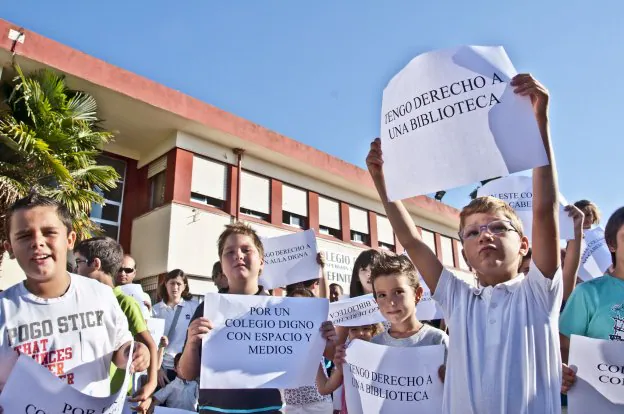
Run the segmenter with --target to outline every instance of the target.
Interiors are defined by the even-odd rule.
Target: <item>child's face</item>
[[[169,299],[175,302],[179,301],[182,295],[182,294],[186,287],[184,280],[180,275],[176,277],[168,280],[165,285]]]
[[[509,276],[514,277],[518,272],[521,256],[526,254],[528,250],[528,240],[525,236],[521,237],[517,231],[508,231],[497,234],[493,234],[484,228],[477,237],[463,241],[464,251],[469,264],[473,267],[479,276],[489,283],[498,283],[498,277],[503,281],[508,280]],[[477,213],[467,216],[463,231],[478,228],[498,220],[509,220],[504,214],[498,212],[494,214],[486,213]]]
[[[222,254],[221,261],[223,272],[226,276],[230,285],[234,284],[241,281],[251,279],[257,279],[264,265],[264,261],[250,236],[238,234],[232,234],[226,240]]]
[[[376,277],[374,282],[375,286],[376,298],[380,311],[386,320],[393,324],[405,322],[414,316],[416,305],[421,298],[423,291],[421,287],[415,289],[410,284],[407,276],[399,274],[393,274]]]
[[[349,338],[351,341],[357,339],[368,341],[372,340],[373,333],[372,329],[368,326],[356,326],[349,328]]]
[[[359,270],[358,275],[361,284],[362,284],[364,292],[368,294],[373,292],[372,285],[370,281],[371,271],[371,265]]]
[[[66,273],[66,266],[67,250],[73,248],[76,237],[75,232],[69,232],[57,214],[56,207],[48,206],[40,206],[29,209],[21,209],[14,212],[11,218],[9,240],[4,243],[5,248],[18,262],[28,279],[40,282],[48,281]]]

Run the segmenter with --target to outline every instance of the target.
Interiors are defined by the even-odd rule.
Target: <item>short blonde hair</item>
[[[578,201],[573,204],[584,213],[589,212],[592,214],[592,224],[598,224],[601,220],[601,213],[597,205],[589,200],[584,199]]]
[[[248,225],[242,222],[238,222],[224,226],[225,230],[221,234],[218,239],[218,248],[219,260],[222,257],[226,241],[229,236],[234,235],[244,235],[250,237],[258,251],[261,258],[264,259],[264,248],[261,240],[255,230]]]
[[[515,211],[505,202],[497,198],[490,196],[485,196],[483,197],[478,197],[471,201],[468,205],[464,207],[460,213],[460,234],[464,227],[467,219],[470,215],[479,213],[490,214],[495,214],[501,212],[512,224],[514,228],[522,238],[524,234],[522,224]]]

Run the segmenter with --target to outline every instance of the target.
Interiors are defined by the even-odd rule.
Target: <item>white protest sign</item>
[[[612,341],[591,338],[575,335],[571,335],[570,342],[569,365],[577,367],[577,377],[576,382],[568,393],[568,414],[575,414],[599,413],[604,414],[624,413],[624,342],[616,340]]]
[[[201,389],[280,388],[294,388],[314,384],[316,374],[325,344],[320,332],[320,325],[327,320],[328,310],[328,299],[235,295],[207,293],[204,302],[204,316],[213,323],[214,329],[203,339],[200,384]]]
[[[612,260],[611,253],[608,248],[604,235],[604,230],[598,226],[584,231],[584,238],[581,247],[581,261],[579,269],[578,276],[584,281],[590,280],[594,278],[602,276],[612,264]]]
[[[547,158],[529,98],[515,95],[509,81],[517,74],[503,47],[464,46],[456,48],[430,52],[417,56],[389,82],[383,93],[381,120],[381,136],[386,184],[390,200],[397,200],[447,189],[548,164]]]
[[[162,337],[164,336],[165,324],[166,320],[161,318],[151,318],[147,320],[147,327],[157,347]]]
[[[380,312],[378,305],[371,293],[366,295],[350,298],[343,299],[329,304],[329,319],[334,325],[347,327],[356,326],[369,325],[384,322],[385,319]]]
[[[477,196],[492,196],[505,202],[513,208],[522,223],[525,235],[532,241],[533,209],[532,210],[533,187],[532,177],[522,176],[509,176],[488,182],[477,190]],[[573,220],[565,210],[565,200],[559,195],[559,222],[560,238],[566,240],[574,240],[574,225]]]
[[[319,277],[319,266],[317,262],[317,253],[316,238],[313,230],[307,230],[302,232],[271,238],[263,238],[262,241],[264,248],[264,268],[258,283],[266,289],[272,289],[303,281],[314,279]]]
[[[154,414],[190,414],[195,413],[197,412],[193,412],[176,408],[170,408],[158,406],[156,406],[154,410]]]
[[[438,368],[444,364],[444,345],[416,347],[392,347],[354,340],[347,350],[346,364],[344,366],[344,390],[349,414],[441,413],[442,407],[443,384],[438,376]]]
[[[130,296],[135,299],[138,304],[145,319],[150,319],[151,315],[149,311],[144,302],[145,298],[144,299],[145,294],[142,289],[141,285],[135,284],[129,283],[131,284],[120,285],[119,288],[126,296]]]
[[[107,397],[95,397],[84,394],[64,382],[52,374],[47,368],[42,366],[29,356],[21,355],[18,359],[0,395],[0,405],[4,410],[4,414],[21,413],[56,414],[61,413],[122,414],[126,397],[130,375],[126,375],[123,384],[118,392]],[[125,372],[129,372],[132,358],[128,358],[128,362]],[[130,355],[132,355],[134,343],[130,346]]]
[[[416,307],[416,315],[419,320],[429,320],[442,319],[444,318],[442,310],[438,304],[433,299],[429,288],[422,277],[420,277],[420,284],[423,289],[423,294],[421,298]]]

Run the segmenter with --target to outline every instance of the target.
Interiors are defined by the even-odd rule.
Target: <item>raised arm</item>
[[[404,247],[415,266],[421,274],[432,293],[434,292],[441,273],[443,268],[441,263],[435,254],[423,241],[420,234],[407,210],[401,201],[389,202],[383,172],[383,156],[381,146],[381,140],[378,138],[371,143],[371,147],[366,161],[368,168],[393,229],[400,243]]]
[[[583,231],[584,215],[582,211],[573,205],[569,205],[565,209],[573,219],[574,225],[574,234],[575,238],[567,242],[566,252],[562,268],[563,276],[563,300],[566,301],[569,297],[576,286],[577,276],[580,265],[582,238],[583,240]]]
[[[329,282],[326,276],[325,267],[325,259],[323,253],[318,252],[317,257],[317,262],[321,269],[321,277],[319,283],[319,297],[329,299]]]
[[[532,242],[533,252],[533,261],[535,265],[545,277],[552,279],[560,265],[559,231],[558,214],[558,190],[556,166],[550,138],[548,112],[549,94],[545,87],[536,80],[529,74],[518,74],[511,82],[516,94],[530,97],[533,108],[549,163],[548,165],[539,167],[533,169],[533,238]]]

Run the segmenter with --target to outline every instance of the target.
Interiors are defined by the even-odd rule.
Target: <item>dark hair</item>
[[[298,296],[314,298],[315,296],[312,291],[306,288],[299,287],[287,293],[287,296],[292,297]]]
[[[615,249],[617,246],[617,234],[620,229],[624,226],[624,207],[619,207],[610,217],[606,225],[605,230],[605,240],[608,247]],[[615,252],[611,252],[613,266],[616,266],[616,256]]]
[[[223,273],[222,268],[221,262],[219,261],[218,261],[214,263],[212,269],[212,280],[214,281],[217,277],[218,276]]]
[[[344,291],[343,287],[339,284],[335,283],[331,283],[329,286],[330,289],[334,286],[338,288],[341,291],[339,292],[344,292]]]
[[[408,257],[404,255],[400,255],[390,252],[380,252],[379,256],[376,258],[371,267],[371,279],[373,288],[373,292],[376,298],[375,286],[374,282],[377,278],[397,274],[407,276],[410,286],[416,290],[420,285],[419,277],[416,268]]]
[[[367,267],[372,264],[375,258],[379,257],[379,252],[373,249],[369,249],[360,253],[355,262],[353,267],[351,280],[350,285],[350,297],[354,297],[361,296],[365,294],[364,289],[360,281],[359,276],[359,271]]]
[[[82,241],[76,245],[74,251],[85,257],[90,265],[96,257],[101,261],[101,270],[105,273],[113,277],[117,274],[122,262],[124,254],[121,245],[116,241],[109,237],[101,236],[103,237],[96,237]]]
[[[166,304],[169,300],[168,293],[166,288],[166,284],[169,280],[174,279],[178,277],[182,277],[185,287],[181,295],[184,300],[190,300],[192,297],[189,290],[189,286],[188,279],[185,273],[180,269],[176,269],[167,273],[158,287],[158,295]]]
[[[177,367],[182,356],[182,353],[177,353],[174,358],[174,367]]]
[[[10,225],[11,219],[14,213],[19,210],[29,210],[38,207],[54,207],[59,218],[66,228],[68,233],[73,230],[71,214],[65,205],[50,197],[44,196],[35,192],[31,192],[28,196],[22,198],[15,201],[8,209],[5,216],[4,226],[7,239],[9,238],[10,232]]]
[[[525,254],[524,258],[529,259],[533,258],[532,257],[532,247],[528,247],[530,248],[527,251],[526,256]]]
[[[73,253],[73,251],[69,250],[67,251],[66,262],[66,268],[67,272],[71,273],[75,273],[76,272],[76,268],[75,257]]]
[[[317,278],[315,279],[311,279],[306,281],[294,283],[294,284],[287,285],[286,288],[287,296],[291,292],[300,289],[306,289],[311,291],[313,288],[314,284],[319,283],[321,279]]]

